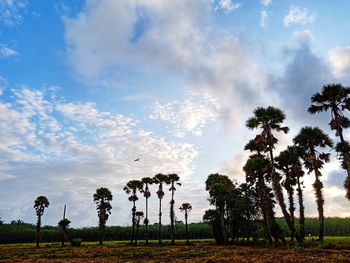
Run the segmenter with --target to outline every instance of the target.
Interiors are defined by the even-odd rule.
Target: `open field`
[[[350,262],[350,237],[327,237],[323,245],[319,247],[316,242],[309,239],[306,243],[306,248],[290,247],[269,248],[253,246],[219,246],[215,245],[209,240],[195,241],[193,245],[187,246],[183,245],[183,241],[178,242],[178,245],[171,246],[166,242],[161,246],[153,244],[149,246],[144,246],[142,242],[139,247],[129,247],[125,241],[116,241],[106,242],[104,246],[100,247],[94,242],[84,242],[81,247],[74,247],[66,246],[62,248],[59,243],[43,243],[39,249],[35,249],[33,243],[21,244],[12,244],[0,245],[0,262]]]

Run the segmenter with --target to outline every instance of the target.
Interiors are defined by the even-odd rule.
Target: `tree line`
[[[170,185],[169,191],[171,192],[170,211],[170,232],[171,244],[175,245],[175,203],[174,194],[177,189],[176,186],[182,186],[179,182],[180,178],[177,174],[167,174],[169,175],[158,173],[153,178],[149,177],[145,177],[140,180],[131,180],[124,186],[123,190],[129,195],[128,200],[133,203],[131,211],[132,215],[130,245],[137,245],[140,225],[142,218],[145,226],[144,238],[147,246],[149,244],[148,229],[149,222],[148,215],[148,200],[151,196],[149,186],[153,184],[158,185],[157,195],[159,200],[159,206],[158,239],[158,243],[162,245],[162,201],[165,194],[163,189],[164,185]],[[103,241],[105,237],[106,228],[106,224],[112,209],[111,201],[113,200],[113,196],[110,190],[104,187],[99,187],[93,195],[93,200],[96,204],[96,208],[99,221],[98,230],[98,236],[99,244],[103,246]],[[36,247],[39,247],[40,239],[41,219],[45,210],[49,205],[49,199],[45,196],[38,196],[34,202],[34,207],[37,216],[36,233],[35,237],[36,243]],[[67,217],[66,219],[65,212],[63,218],[57,223],[61,231],[62,247],[64,244],[64,239],[68,240],[72,245],[76,245],[68,229],[71,222]],[[193,207],[188,203],[183,203],[178,209],[185,214],[186,243],[189,244],[188,216]],[[143,211],[138,211],[136,207],[136,203],[139,199],[138,195],[139,193],[143,194],[145,201],[145,219]]]
[[[332,113],[329,125],[339,140],[334,148],[334,143],[328,135],[318,127],[302,127],[299,133],[293,138],[293,143],[276,156],[275,149],[278,142],[277,133],[288,134],[289,128],[283,125],[285,114],[281,109],[272,106],[266,107],[259,107],[254,110],[253,116],[246,121],[246,128],[259,131],[245,146],[244,150],[250,151],[250,155],[243,168],[246,176],[246,183],[239,185],[224,175],[216,174],[209,175],[205,185],[210,197],[208,202],[216,208],[207,210],[203,219],[211,224],[216,242],[222,244],[233,242],[239,237],[248,238],[254,238],[259,224],[263,225],[264,238],[268,246],[278,242],[286,243],[285,235],[276,220],[275,207],[278,203],[288,228],[292,242],[294,238],[301,246],[304,242],[305,236],[305,214],[303,190],[303,178],[305,174],[314,175],[315,180],[313,184],[318,215],[318,240],[322,243],[325,233],[323,184],[321,178],[323,165],[330,161],[330,151],[334,149],[340,162],[347,175],[344,185],[346,192],[346,197],[350,200],[350,143],[344,139],[344,130],[350,127],[350,119],[344,114],[350,110],[350,89],[340,84],[329,84],[322,87],[321,91],[314,94],[311,98],[311,104],[308,109],[309,113],[314,114],[325,112]],[[296,222],[294,194],[297,193],[297,202],[299,210],[298,226]],[[285,199],[283,187],[288,195]]]
[[[20,220],[12,220],[12,222],[0,224],[0,244],[19,243],[30,243],[35,242],[35,225],[26,223]],[[350,218],[325,217],[325,236],[350,236]],[[119,240],[130,243],[130,234],[132,230],[132,226],[106,226],[106,229],[104,241],[114,241]],[[209,240],[214,238],[213,232],[211,226],[207,223],[190,223],[188,226],[190,231],[188,236],[190,240],[195,240],[202,239]],[[96,242],[98,239],[98,226],[94,227],[87,227],[75,228],[71,227],[67,230],[74,239],[79,239],[88,242]],[[40,232],[41,242],[57,243],[61,242],[61,231],[59,226],[43,226]],[[305,218],[305,226],[306,238],[310,235],[313,237],[318,235],[318,218]],[[178,240],[186,240],[186,225],[179,223],[175,225],[175,238]],[[158,240],[158,223],[148,225],[148,236],[149,240]],[[290,233],[288,227],[285,222],[284,218],[277,217],[276,222],[281,228],[286,237],[290,237]],[[162,240],[170,240],[170,224],[162,225]],[[259,222],[256,234],[259,241],[264,238],[263,227]],[[140,225],[139,236],[139,240],[145,240],[145,225]],[[252,238],[249,242],[240,238],[240,243],[254,244]]]

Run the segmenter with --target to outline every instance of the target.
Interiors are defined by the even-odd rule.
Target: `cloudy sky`
[[[193,204],[190,221],[200,221],[205,210],[209,208],[204,182],[209,173],[221,172],[240,182],[244,182],[242,167],[249,154],[243,151],[244,144],[256,134],[245,127],[245,122],[255,107],[272,105],[283,109],[287,116],[285,124],[291,128],[290,134],[281,136],[277,151],[285,148],[303,125],[317,125],[332,133],[327,126],[329,115],[309,116],[306,110],[310,102],[310,96],[327,83],[340,82],[349,86],[350,76],[349,0],[338,0],[335,6],[333,0],[286,1],[268,0],[170,0],[52,0],[40,1],[18,0],[0,0],[0,217],[7,222],[15,218],[35,223],[33,200],[39,195],[46,195],[51,203],[44,216],[44,224],[56,225],[61,216],[63,205],[68,204],[67,215],[74,227],[96,225],[98,220],[92,197],[97,187],[108,187],[114,194],[112,216],[107,224],[130,225],[130,204],[122,189],[128,180],[164,173],[178,173],[183,184],[176,193],[176,207],[185,201]],[[345,199],[342,185],[345,175],[335,158],[324,170],[325,196],[325,215],[330,216],[350,216],[349,202]],[[313,175],[306,175],[306,214],[314,217],[317,213],[312,187]],[[157,221],[156,186],[152,186],[151,211],[151,224]],[[164,221],[168,223],[169,194],[165,194]],[[139,211],[144,209],[144,199],[138,202]]]

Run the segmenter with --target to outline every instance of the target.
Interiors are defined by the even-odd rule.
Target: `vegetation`
[[[36,231],[36,247],[39,248],[40,237],[41,219],[44,213],[46,207],[47,208],[49,206],[49,202],[46,196],[38,196],[34,202],[34,207],[36,214],[37,218]]]
[[[162,205],[162,200],[165,194],[163,190],[163,185],[164,183],[168,184],[169,183],[168,176],[163,174],[156,174],[154,178],[154,183],[159,185],[158,189],[157,194],[159,201],[159,224],[158,241],[160,245],[162,242],[162,208],[161,203]]]
[[[106,222],[111,212],[112,207],[110,203],[111,202],[113,198],[112,194],[108,188],[107,188],[102,187],[97,189],[95,194],[93,195],[93,199],[96,205],[97,213],[98,211],[99,223],[99,229],[98,233],[99,239],[99,244],[103,246],[103,242],[105,235]]]
[[[137,191],[141,191],[143,186],[143,185],[142,181],[136,180],[132,180],[127,183],[127,184],[123,189],[127,194],[131,194],[128,199],[133,204],[132,209],[132,232],[130,242],[131,245],[134,244],[135,234],[136,218],[136,201],[138,200]],[[135,243],[136,244],[137,244],[137,240]]]
[[[191,204],[187,203],[183,203],[180,208],[179,208],[181,212],[184,212],[185,216],[186,235],[186,244],[189,244],[189,239],[188,222],[188,215],[192,209],[192,208]]]

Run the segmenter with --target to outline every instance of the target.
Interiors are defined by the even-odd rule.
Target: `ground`
[[[332,242],[326,241],[323,246],[312,245],[308,244],[307,248],[293,247],[287,247],[271,248],[251,246],[218,246],[213,244],[209,241],[195,242],[192,245],[186,246],[182,244],[171,246],[167,244],[162,246],[154,245],[148,246],[142,245],[135,247],[130,247],[124,242],[105,242],[105,246],[101,247],[93,243],[83,243],[81,247],[69,247],[71,246],[60,247],[58,243],[43,243],[39,249],[34,248],[35,244],[18,244],[0,245],[0,262],[108,262],[215,262],[305,262],[309,263],[320,262],[350,262],[350,251],[343,241],[348,241],[350,239],[334,239]]]

